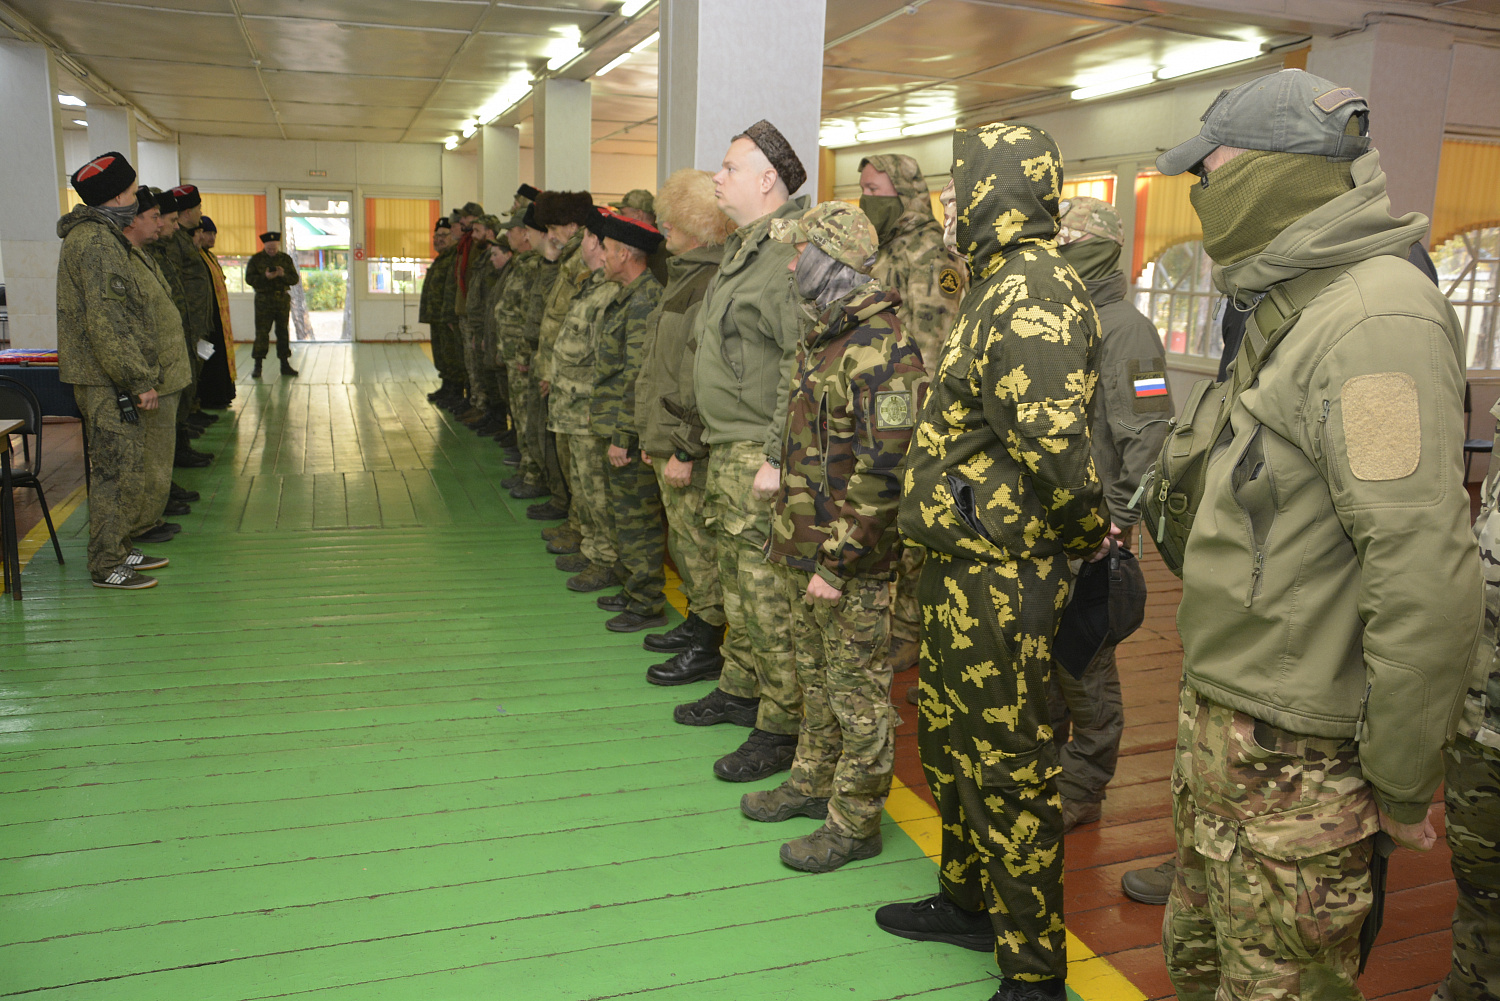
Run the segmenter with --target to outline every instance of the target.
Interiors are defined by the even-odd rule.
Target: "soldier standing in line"
[[[517,474],[501,483],[515,499],[528,499],[545,496],[541,431],[534,425],[541,415],[541,405],[535,373],[537,324],[531,322],[533,306],[540,298],[542,289],[556,274],[556,248],[547,240],[545,231],[535,219],[534,203],[524,213],[522,227],[511,232],[530,249],[518,252],[512,263],[516,275],[507,284],[496,310],[497,333],[505,353],[510,382],[512,416],[516,424],[521,458]]]
[[[636,387],[644,347],[647,322],[661,301],[662,288],[648,268],[648,258],[661,242],[661,234],[652,226],[611,213],[596,216],[595,231],[603,245],[603,275],[620,286],[600,318],[596,338],[594,391],[590,400],[590,432],[608,441],[606,470],[609,502],[613,517],[620,575],[624,587],[616,602],[599,601],[601,607],[619,612],[604,624],[612,632],[633,632],[665,624],[664,530],[662,505],[654,473],[641,459],[635,411]]]
[[[179,312],[180,328],[185,331],[189,321],[187,300],[173,246],[178,224],[178,211],[176,201],[170,190],[148,189],[157,203],[160,221],[156,236],[147,243],[146,250],[167,281],[173,301]],[[192,449],[191,440],[202,434],[202,427],[184,427],[178,420],[174,456],[174,465],[181,468],[202,468],[210,463],[213,455]],[[153,531],[142,541],[164,541],[165,533]]]
[[[1058,250],[1082,281],[1099,318],[1101,339],[1097,361],[1099,384],[1090,418],[1092,452],[1115,534],[1128,549],[1139,514],[1129,503],[1159,453],[1173,414],[1161,339],[1156,327],[1129,301],[1126,275],[1119,269],[1124,236],[1120,218],[1113,205],[1093,197],[1075,197],[1062,204]],[[1054,739],[1059,743],[1061,772],[1057,784],[1061,795],[1064,834],[1080,824],[1099,821],[1106,788],[1115,773],[1124,726],[1123,704],[1114,645],[1103,646],[1078,679],[1065,670],[1053,670],[1050,696]]]
[[[177,419],[178,427],[195,428],[201,432],[219,418],[201,412],[198,397],[198,386],[204,360],[199,351],[199,342],[209,342],[216,308],[211,275],[197,246],[196,237],[203,213],[200,193],[195,185],[179,185],[171,190],[178,212],[178,227],[167,250],[175,265],[182,285],[186,312],[184,332],[191,373],[191,384],[181,393]]]
[[[906,336],[919,350],[925,367],[933,367],[957,315],[959,303],[967,286],[967,274],[961,258],[944,247],[943,228],[933,214],[930,190],[916,160],[904,154],[880,154],[863,159],[860,164],[860,206],[874,225],[881,245],[871,276],[882,288],[898,295],[897,313]],[[893,599],[889,656],[893,672],[899,673],[917,665],[921,633],[921,614],[915,591],[924,556],[920,546],[901,542]],[[915,703],[916,685],[908,689],[907,699]]]
[[[482,336],[484,303],[494,269],[490,259],[489,249],[496,234],[490,223],[498,224],[498,218],[485,214],[474,219],[470,226],[468,255],[461,285],[459,324],[460,342],[469,393],[469,408],[460,418],[460,422],[471,428],[476,428],[491,417],[489,396],[481,376],[479,352]]]
[[[474,428],[478,435],[491,437],[502,446],[513,448],[516,436],[509,420],[509,395],[507,375],[503,362],[500,358],[497,340],[495,310],[507,279],[509,265],[514,253],[507,237],[509,231],[522,225],[518,216],[505,221],[489,216],[493,235],[490,250],[491,271],[483,277],[483,295],[479,313],[477,360],[481,385],[488,402],[488,417]]]
[[[572,550],[558,553],[555,564],[559,570],[579,575],[581,579],[569,583],[572,590],[593,590],[616,583],[618,555],[614,535],[614,520],[608,492],[608,441],[591,433],[589,415],[595,386],[597,337],[603,312],[620,288],[603,274],[604,253],[596,222],[591,220],[581,240],[580,254],[593,270],[573,303],[554,341],[548,408],[549,430],[567,439],[568,475],[579,534],[577,545],[559,533],[549,542],[547,551]]]
[[[714,530],[726,619],[725,668],[715,689],[697,702],[676,706],[673,717],[680,724],[702,726],[725,722],[753,726],[749,739],[714,764],[714,774],[727,781],[754,781],[791,767],[801,718],[801,698],[792,651],[788,602],[763,552],[770,533],[770,500],[780,488],[781,439],[793,366],[808,318],[787,277],[786,267],[796,251],[769,238],[770,224],[778,218],[797,218],[808,209],[807,197],[790,197],[806,180],[806,171],[783,135],[764,119],[733,139],[714,181],[717,203],[740,227],[727,238],[721,263],[696,321],[695,392],[710,451],[704,518]],[[729,669],[731,664],[753,665],[753,678]]]
[[[59,378],[73,387],[91,449],[90,529],[87,566],[94,586],[113,589],[145,589],[158,583],[137,571],[167,566],[166,558],[147,557],[132,547],[130,536],[137,523],[145,477],[146,427],[139,422],[139,411],[157,408],[161,372],[156,335],[147,326],[152,320],[135,277],[145,272],[131,265],[131,255],[137,252],[122,231],[136,221],[138,206],[136,172],[123,155],[115,151],[92,159],[69,178],[82,203],[60,218],[56,229],[62,241],[57,272],[57,311]]]
[[[484,208],[476,202],[467,202],[463,207],[454,210],[453,215],[458,227],[456,252],[453,268],[445,289],[443,312],[446,318],[442,339],[443,349],[449,365],[461,378],[461,393],[445,408],[462,420],[474,416],[468,398],[470,390],[463,346],[462,321],[467,311],[467,273],[473,241],[472,231],[475,220],[484,215]]]
[[[435,403],[446,403],[459,392],[454,373],[449,367],[442,340],[440,317],[446,285],[451,281],[451,270],[457,250],[456,243],[451,237],[451,224],[446,216],[436,222],[432,239],[435,256],[424,277],[419,300],[419,322],[427,324],[429,329],[429,344],[434,364],[440,379],[439,388],[428,394],[428,399]]]
[[[300,274],[294,260],[281,249],[282,232],[272,230],[259,235],[263,248],[249,259],[245,269],[245,283],[254,289],[255,336],[252,354],[254,362],[252,378],[262,377],[262,364],[269,351],[269,334],[274,324],[281,375],[296,376],[297,372],[290,364],[291,355],[289,329],[291,299],[288,289],[300,283]]]
[[[875,229],[865,214],[843,202],[824,202],[799,220],[776,220],[771,238],[797,246],[800,255],[791,263],[798,292],[819,312],[799,351],[783,438],[781,487],[773,507],[770,557],[792,611],[792,635],[804,707],[796,755],[788,780],[778,788],[744,795],[740,810],[754,821],[773,822],[800,815],[825,818],[822,828],[781,846],[781,862],[794,869],[822,873],[881,853],[880,816],[890,788],[899,715],[890,702],[890,599],[899,538],[895,523],[901,496],[902,466],[927,382],[920,355],[897,319],[897,296],[869,278],[879,243]]]
[[[651,192],[645,189],[632,189],[617,201],[609,203],[610,208],[615,209],[621,216],[653,226],[657,226],[656,200]],[[667,263],[670,256],[664,241],[650,256],[648,266],[661,285],[665,286],[668,280]]]
[[[712,174],[685,168],[668,177],[655,201],[669,256],[661,306],[648,322],[635,406],[643,460],[653,467],[667,518],[669,544],[689,608],[685,621],[666,633],[648,635],[642,644],[648,651],[672,654],[671,658],[646,670],[647,681],[659,685],[676,685],[719,677],[726,668],[722,651],[725,621],[714,537],[705,523],[703,512],[708,452],[692,383],[696,343],[691,333],[708,287],[722,261],[724,243],[736,225],[715,203]],[[738,671],[744,688],[754,690],[753,665],[739,662],[727,670]]]
[[[890,934],[993,952],[1004,977],[995,1001],[1060,1001],[1065,997],[1066,957],[1062,892],[1062,822],[1046,695],[1052,664],[1050,648],[1072,579],[1068,560],[1102,556],[1108,525],[1091,453],[1088,420],[1097,374],[1098,321],[1079,280],[1055,249],[1063,161],[1051,136],[1034,127],[998,123],[955,133],[953,174],[960,207],[956,238],[975,278],[956,325],[932,371],[932,388],[911,443],[899,523],[904,534],[928,550],[918,586],[923,615],[919,750],[943,826],[940,893],[923,901],[879,908],[875,923]]]

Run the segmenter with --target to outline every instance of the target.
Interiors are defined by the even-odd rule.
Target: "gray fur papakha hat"
[[[739,137],[749,138],[759,149],[771,164],[787,188],[788,194],[794,194],[807,179],[807,173],[802,163],[788,142],[779,130],[767,120],[763,119],[748,127]]]

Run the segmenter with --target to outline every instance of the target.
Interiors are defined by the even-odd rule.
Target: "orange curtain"
[[[439,201],[430,199],[385,198],[366,198],[365,203],[365,232],[368,258],[428,258],[431,254],[431,236],[439,211]]]
[[[263,206],[265,197],[248,194],[221,194],[204,192],[201,196],[204,214],[212,218],[219,231],[213,253],[222,257],[250,257],[260,249],[258,236],[263,230],[257,228],[258,215],[263,217],[264,208],[257,212],[257,201]]]
[[[1166,249],[1177,244],[1202,238],[1200,222],[1191,205],[1189,194],[1192,184],[1197,182],[1197,176],[1189,173],[1174,176],[1147,173],[1138,175],[1136,182],[1136,217],[1132,276],[1138,275],[1147,263],[1154,260]]]
[[[1073,180],[1065,180],[1061,187],[1061,200],[1079,196],[1092,197],[1114,204],[1115,177],[1111,174],[1092,177],[1083,177]]]
[[[1446,139],[1442,147],[1434,209],[1432,214],[1430,247],[1434,248],[1469,230],[1500,225],[1500,144]]]

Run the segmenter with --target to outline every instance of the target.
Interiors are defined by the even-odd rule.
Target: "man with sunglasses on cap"
[[[281,375],[295,376],[299,373],[290,364],[291,355],[289,325],[291,301],[289,288],[300,283],[300,274],[292,257],[282,251],[282,232],[273,230],[260,234],[259,238],[264,247],[246,263],[245,283],[255,289],[255,336],[252,354],[254,361],[253,378],[261,378],[263,362],[269,351],[269,335],[274,324]]]

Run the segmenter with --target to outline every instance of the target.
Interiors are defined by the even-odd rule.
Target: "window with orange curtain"
[[[1148,172],[1136,176],[1136,213],[1133,258],[1133,274],[1138,275],[1147,264],[1159,258],[1164,250],[1178,244],[1201,240],[1201,225],[1191,204],[1189,192],[1199,178],[1191,173],[1171,176]]]
[[[1083,196],[1096,198],[1114,205],[1115,177],[1111,174],[1086,176],[1065,180],[1061,186],[1061,199]]]
[[[232,293],[253,293],[253,289],[244,284],[244,266],[260,248],[259,234],[267,230],[266,207],[266,195],[201,192],[204,215],[212,218],[217,228],[217,236],[213,252],[218,259],[225,276],[227,290]]]
[[[367,260],[367,291],[374,294],[417,294],[432,257],[432,235],[440,210],[440,201],[433,199],[388,198],[365,198],[364,222]]]
[[[1445,140],[1442,147],[1429,244],[1439,278],[1439,285],[1452,304],[1465,332],[1467,366],[1473,371],[1500,372],[1500,144],[1465,140]]]

